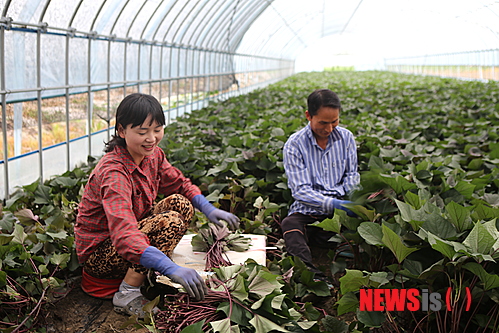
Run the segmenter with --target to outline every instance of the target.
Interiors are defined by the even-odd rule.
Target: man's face
[[[309,113],[307,109],[306,116],[310,123],[311,128],[316,139],[319,140],[327,140],[328,137],[339,123],[340,119],[340,111],[338,108],[326,107],[320,107],[316,115],[312,116]]]

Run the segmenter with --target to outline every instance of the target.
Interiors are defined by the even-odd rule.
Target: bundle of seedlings
[[[225,252],[231,250],[241,252],[248,250],[251,242],[250,238],[242,236],[240,232],[235,230],[234,234],[230,232],[226,225],[221,222],[220,225],[209,223],[202,226],[199,231],[192,239],[191,244],[194,252],[206,252],[205,261],[206,259],[205,271],[210,271],[214,268],[222,266],[228,266],[233,265]]]
[[[155,316],[155,327],[163,332],[173,332],[178,333],[190,325],[191,332],[253,332],[257,333],[274,331],[289,332],[319,332],[318,319],[325,316],[309,303],[303,304],[295,303],[284,291],[285,282],[280,275],[273,274],[265,267],[250,259],[243,265],[234,265],[225,267],[213,268],[214,274],[208,278],[209,290],[204,300],[198,301],[191,298],[184,292],[166,296],[160,311]]]

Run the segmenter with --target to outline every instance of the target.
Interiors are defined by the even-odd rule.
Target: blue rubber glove
[[[149,246],[143,253],[140,259],[140,264],[147,268],[152,268],[171,279],[175,283],[181,284],[188,294],[198,300],[203,300],[207,292],[207,287],[204,281],[194,269],[182,267],[176,264],[162,252],[155,247]]]
[[[347,200],[342,200],[334,198],[333,197],[332,204],[333,209],[339,209],[344,210],[347,214],[348,216],[355,217],[356,215],[356,214],[352,212],[352,211],[342,205],[348,204],[352,204],[352,202]]]
[[[215,208],[209,215],[207,215],[208,219],[212,222],[216,224],[221,225],[220,224],[219,220],[223,220],[227,222],[229,227],[231,230],[235,230],[239,228],[239,225],[240,221],[238,217],[231,213],[218,209]]]
[[[195,208],[199,210],[207,216],[208,220],[220,226],[219,220],[223,220],[227,222],[230,229],[235,230],[239,228],[240,221],[238,217],[231,213],[218,209],[211,204],[202,194],[194,196],[192,202]]]

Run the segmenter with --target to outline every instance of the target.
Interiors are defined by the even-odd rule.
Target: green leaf
[[[268,319],[260,315],[255,314],[255,316],[250,320],[250,324],[255,328],[255,333],[267,333],[272,331],[273,330],[283,332],[289,332],[289,331],[280,326]]]
[[[489,254],[492,248],[496,241],[496,240],[482,223],[477,222],[471,231],[463,242],[463,244],[471,249],[472,253],[477,254]]]
[[[17,221],[16,220],[15,216],[10,212],[4,211],[3,216],[0,220],[0,230],[5,233],[5,232],[10,233],[12,232]]]
[[[368,327],[381,327],[381,325],[385,322],[386,318],[384,313],[383,312],[375,311],[363,311],[357,310],[357,319],[362,323]]]
[[[369,279],[369,285],[373,287],[378,288],[383,285],[387,284],[391,281],[388,278],[388,272],[374,272],[370,274]],[[407,260],[403,263],[405,264],[410,260]]]
[[[64,267],[66,265],[70,258],[70,253],[63,253],[59,254],[55,254],[50,258],[50,262],[55,265],[63,266]]]
[[[282,304],[286,296],[286,294],[280,294],[282,295],[278,295],[274,297],[273,298],[271,304],[272,308],[279,310],[282,308]]]
[[[14,214],[19,220],[23,225],[32,225],[38,221],[38,217],[34,215],[32,211],[29,209],[21,209]]]
[[[2,246],[6,244],[8,244],[12,241],[14,237],[13,235],[1,234],[0,235],[0,246]]]
[[[244,174],[244,172],[243,172],[238,168],[238,164],[235,162],[234,162],[230,170],[234,175],[239,176]]]
[[[260,169],[265,171],[269,171],[275,167],[276,165],[276,163],[271,161],[267,156],[264,156],[258,161],[257,166]]]
[[[427,214],[423,209],[416,210],[410,205],[404,202],[395,199],[396,204],[399,209],[401,218],[405,221],[407,222],[418,221],[425,221],[425,216],[426,218]],[[415,231],[419,231],[416,228]]]
[[[2,288],[6,285],[7,277],[7,273],[5,271],[1,270],[0,271],[0,288]],[[0,262],[1,263],[1,260]],[[1,265],[0,266],[1,268]]]
[[[273,128],[271,133],[272,137],[281,137],[286,135],[283,129],[279,127],[274,127],[276,128]]]
[[[409,191],[405,193],[404,198],[407,203],[411,206],[415,208],[416,210],[421,208],[422,204],[421,199],[418,195]]]
[[[251,313],[240,305],[236,303],[232,303],[232,309],[230,308],[231,304],[228,302],[223,302],[218,306],[217,310],[222,311],[226,314],[227,318],[230,313],[230,320],[235,323],[242,326],[249,326],[249,320],[251,317]]]
[[[153,309],[158,305],[160,300],[160,296],[157,296],[157,297],[146,304],[144,305],[143,309],[145,312],[152,313]]]
[[[63,230],[56,233],[47,231],[47,232],[45,233],[54,239],[59,239],[63,240],[67,238],[68,237],[68,233],[65,231]]]
[[[264,297],[270,294],[275,290],[279,290],[282,286],[277,280],[277,276],[270,273],[264,272],[262,269],[253,279],[248,287],[249,292],[261,296],[259,297]]]
[[[461,232],[472,228],[473,224],[470,215],[470,211],[464,207],[453,201],[450,201],[446,206],[446,211],[449,217],[451,222],[456,228],[458,232]]]
[[[389,228],[383,224],[382,229],[383,235],[382,240],[384,245],[388,247],[392,252],[400,263],[410,254],[418,250],[418,249],[408,247],[403,244],[401,238],[393,231]]]
[[[240,301],[244,301],[249,298],[248,297],[248,292],[246,291],[245,284],[245,280],[243,276],[239,274],[232,280],[235,283],[230,285],[231,295],[236,298]]]
[[[210,324],[213,328],[214,332],[220,332],[222,333],[231,332],[231,322],[230,318],[226,318],[221,320],[210,322]]]
[[[317,321],[298,321],[297,324],[301,329],[306,331],[307,330],[311,329],[313,326],[317,324]]]
[[[499,209],[495,209],[487,206],[481,203],[477,204],[473,211],[472,216],[474,220],[490,220],[495,218],[499,218]]]
[[[465,181],[459,181],[454,188],[456,190],[467,199],[471,199],[474,192],[474,190],[476,186]]]
[[[452,243],[447,241],[443,240],[437,236],[429,232],[427,232],[428,236],[428,242],[432,247],[434,249],[438,251],[448,258],[452,260],[455,256],[456,252]]]
[[[227,165],[226,163],[222,163],[220,164],[215,166],[208,170],[206,176],[214,175],[216,176],[225,171],[226,171],[227,167]]]
[[[27,235],[24,231],[24,229],[20,224],[16,224],[14,228],[13,237],[12,242],[15,243],[19,244],[23,244],[27,237]]]
[[[338,305],[337,311],[337,315],[340,316],[346,313],[350,312],[354,312],[359,306],[359,301],[353,292],[350,292],[345,294],[338,300],[336,304]]]
[[[36,189],[34,193],[35,197],[34,204],[51,204],[50,187],[42,184],[41,184],[36,188]]]
[[[219,199],[223,198],[223,194],[220,193],[220,190],[216,189],[208,195],[206,197],[207,200],[211,202],[218,202]]]
[[[44,265],[40,265],[39,264],[38,269],[41,275],[46,275],[50,274],[49,270],[47,269],[47,265],[43,264]]]
[[[362,238],[370,245],[381,246],[383,245],[382,239],[383,235],[382,229],[380,225],[376,223],[370,222],[364,222],[359,225],[359,226],[357,230]]]
[[[330,290],[326,283],[322,281],[314,281],[313,278],[316,274],[308,270],[303,270],[301,273],[300,277],[302,284],[306,286],[307,291],[315,294],[322,297],[330,296],[331,294]]]
[[[342,294],[346,294],[350,292],[354,292],[357,291],[363,287],[369,287],[369,276],[364,276],[363,272],[359,270],[346,269],[346,274],[339,279],[340,283],[340,289]]]
[[[417,185],[408,181],[408,180],[401,176],[396,176],[394,179],[393,177],[380,175],[380,179],[388,185],[398,194],[402,194],[412,189],[416,189]]]
[[[60,230],[64,228],[64,225],[66,221],[61,211],[57,209],[56,212],[52,213],[52,215],[45,220],[46,224],[51,226],[53,229]]]
[[[457,236],[457,232],[453,224],[441,216],[441,214],[436,212],[432,212],[426,215],[425,222],[421,225],[425,230],[429,231],[443,239],[451,239]]]
[[[344,322],[331,315],[326,315],[320,322],[324,328],[326,332],[342,333],[346,333],[349,332],[348,327],[348,325]]]
[[[183,329],[182,329],[181,333],[204,333],[203,329],[202,329],[205,322],[205,319],[203,319],[203,320],[194,324],[188,326]]]
[[[315,225],[316,226],[322,228],[327,231],[335,232],[336,233],[340,233],[341,231],[341,226],[340,217],[338,214],[334,214],[333,218],[328,218]]]
[[[489,274],[480,264],[472,262],[470,262],[465,264],[462,266],[480,278],[484,286],[484,290],[487,291],[492,289],[499,288],[499,276],[496,274]]]

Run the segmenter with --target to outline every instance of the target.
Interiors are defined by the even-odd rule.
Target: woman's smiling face
[[[164,136],[164,126],[157,123],[158,122],[152,120],[152,116],[150,114],[141,125],[134,127],[130,124],[124,128],[119,124],[118,132],[119,136],[125,140],[127,149],[136,164],[139,165],[146,156],[150,156],[154,151],[155,148]]]

